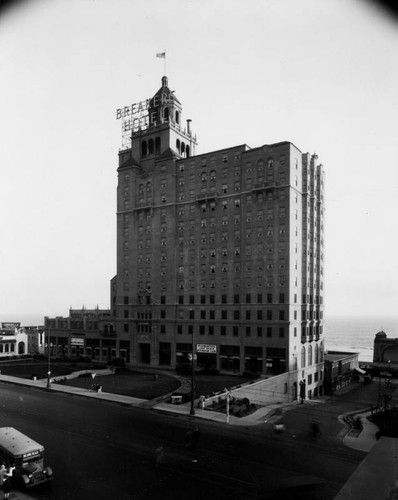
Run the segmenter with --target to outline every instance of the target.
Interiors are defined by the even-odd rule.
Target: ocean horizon
[[[354,352],[359,352],[359,361],[373,361],[373,348],[375,335],[380,331],[384,331],[389,338],[398,338],[398,317],[354,316],[332,316],[326,318],[324,322],[324,329],[325,347],[327,351],[332,350]]]

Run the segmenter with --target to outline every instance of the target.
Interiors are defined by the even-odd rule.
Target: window
[[[301,367],[305,367],[306,365],[306,351],[304,346],[303,345],[301,352]]]

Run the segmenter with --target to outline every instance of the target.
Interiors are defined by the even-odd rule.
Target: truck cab
[[[51,467],[44,467],[44,447],[19,431],[12,427],[2,427],[0,430],[0,459],[3,463],[8,465],[12,471],[12,481],[15,486],[22,486],[28,488],[53,480],[53,473]]]

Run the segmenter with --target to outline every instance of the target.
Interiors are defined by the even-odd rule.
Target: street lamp
[[[49,332],[47,329],[47,342],[48,360],[47,382],[47,388],[49,389],[51,386],[51,382],[50,378],[51,374],[50,357],[50,348],[51,346],[50,341]]]
[[[192,355],[191,362],[191,400],[190,415],[195,415],[194,402],[195,391],[194,388],[194,361],[195,357],[194,348],[194,333],[192,330],[192,337],[191,342],[192,340],[191,349]]]

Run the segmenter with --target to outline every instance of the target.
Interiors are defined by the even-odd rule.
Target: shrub
[[[117,358],[112,358],[108,363],[107,362],[108,366],[112,366],[125,367],[125,362],[124,358],[120,358],[121,357]]]
[[[243,377],[253,380],[254,380],[260,377],[260,373],[255,372],[251,371],[244,371],[243,373]]]
[[[75,362],[84,363],[90,363],[91,361],[91,359],[87,356],[79,356],[74,359]]]
[[[219,371],[217,368],[211,367],[213,368],[204,368],[204,369],[199,371],[198,374],[199,375],[212,375],[216,376],[219,375],[220,372]]]

